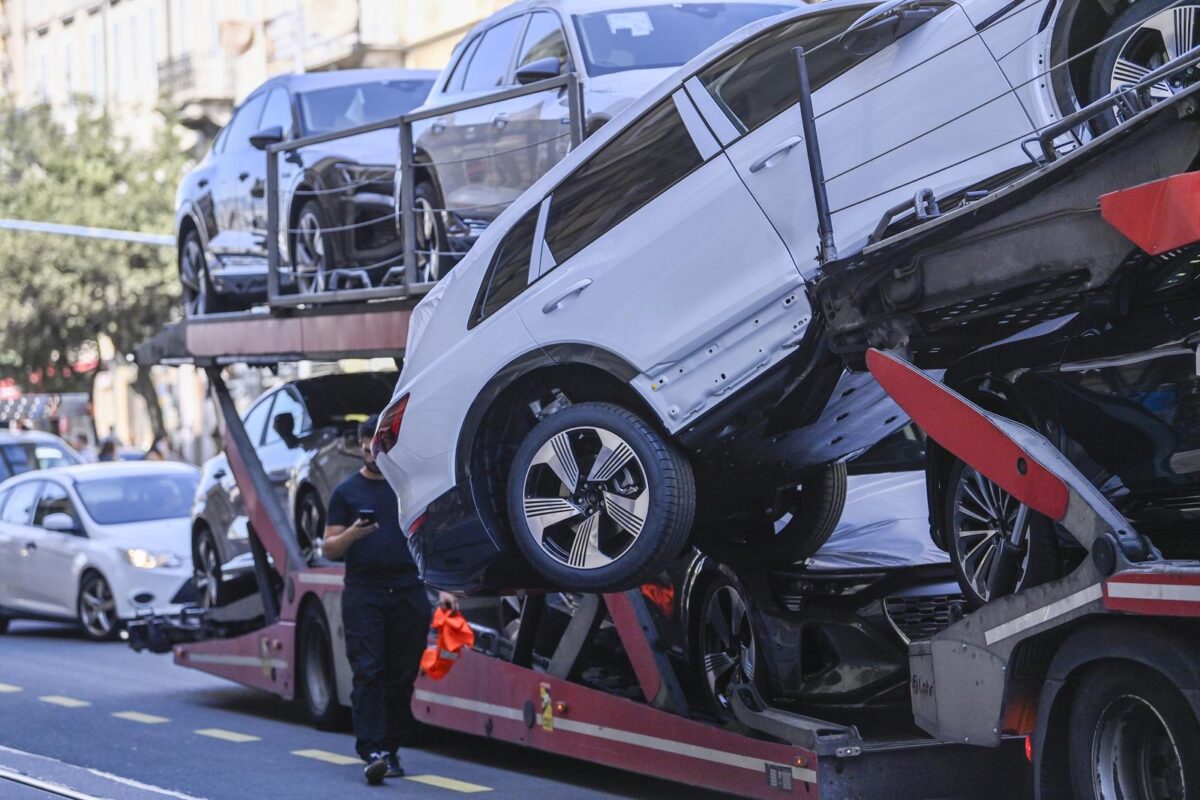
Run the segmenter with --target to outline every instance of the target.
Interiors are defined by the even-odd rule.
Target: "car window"
[[[53,444],[37,444],[34,448],[34,458],[38,468],[42,469],[68,465],[72,465],[80,463],[77,457],[68,452],[63,448]]]
[[[735,3],[677,2],[666,4],[612,8],[599,12],[577,15],[574,19],[588,74],[595,76],[627,70],[678,67],[727,35],[753,21],[790,10],[796,6],[777,3]]]
[[[279,393],[276,398],[271,413],[271,422],[266,431],[266,444],[272,444],[281,441],[281,438],[275,429],[274,419],[285,413],[290,413],[293,417],[293,423],[292,430],[294,435],[300,436],[304,429],[306,420],[305,408],[298,398],[288,389]]]
[[[477,298],[475,311],[472,315],[472,326],[482,321],[516,297],[527,287],[529,270],[532,253],[532,242],[536,227],[540,206],[534,206],[509,230],[495,252]]]
[[[269,127],[277,125],[281,127],[284,138],[290,137],[293,129],[293,116],[288,92],[281,88],[274,88],[269,94],[257,130],[262,130]]]
[[[799,101],[793,48],[805,47],[811,89],[815,90],[835,79],[863,58],[845,50],[838,45],[837,38],[864,12],[864,6],[814,15],[764,32],[700,73],[698,78],[742,133],[753,130]]]
[[[458,62],[442,90],[445,93],[461,91],[464,79],[473,56],[480,43],[482,36],[475,36],[463,50]]]
[[[252,446],[257,447],[262,443],[265,424],[274,396],[270,395],[260,400],[248,413],[243,419],[243,424]]]
[[[30,480],[13,488],[0,516],[0,520],[10,523],[28,525],[31,521],[42,481]]]
[[[224,150],[225,143],[228,137],[229,126],[227,124],[218,134],[212,146],[212,152],[218,154]]]
[[[2,511],[5,504],[10,494],[9,490],[8,491],[0,492],[0,519],[2,519]]]
[[[199,478],[196,473],[151,474],[110,478],[92,479],[76,483],[76,489],[84,506],[93,520],[99,525],[116,525],[167,519],[185,519],[190,517],[192,504]],[[169,534],[171,528],[155,529],[161,535]]]
[[[392,80],[333,87],[300,93],[298,99],[303,127],[306,135],[316,135],[343,130],[401,116],[424,102],[432,86],[432,80]]]
[[[484,33],[481,41],[472,55],[465,74],[462,89],[469,92],[484,91],[506,85],[511,58],[526,17],[522,16],[510,19],[495,26]]]
[[[545,58],[556,58],[560,73],[565,72],[568,64],[568,52],[564,34],[557,15],[552,12],[536,12],[531,16],[517,61],[517,68]]]
[[[701,165],[702,159],[672,100],[668,98],[603,146],[553,190],[545,238],[557,264],[563,263]]]
[[[260,130],[259,123],[265,102],[266,94],[260,92],[245,103],[236,113],[228,127],[229,131],[225,136],[224,152],[235,153],[252,149],[248,138]]]
[[[43,527],[46,516],[57,513],[65,513],[77,520],[79,518],[65,488],[56,482],[47,480],[44,484],[44,489],[37,503],[33,522],[35,526]]]

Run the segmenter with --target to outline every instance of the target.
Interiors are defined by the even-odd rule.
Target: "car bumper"
[[[190,569],[154,570],[143,570],[131,568],[118,580],[112,581],[118,616],[122,619],[130,619],[149,612],[160,613],[174,613],[189,605],[194,605],[195,597]]]

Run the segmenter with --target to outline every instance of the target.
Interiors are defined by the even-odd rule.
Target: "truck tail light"
[[[395,446],[409,398],[406,394],[387,408],[383,413],[372,441],[371,448],[372,455],[375,459],[379,459],[381,455],[389,451]]]

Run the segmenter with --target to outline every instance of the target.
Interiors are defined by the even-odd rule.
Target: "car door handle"
[[[498,129],[503,129],[508,125],[509,118],[507,113],[501,112],[494,116],[492,120],[493,126]]]
[[[25,543],[24,549],[28,551],[37,551],[37,542],[30,541]]]
[[[592,279],[584,279],[573,285],[552,300],[546,303],[542,309],[543,314],[549,314],[561,307],[564,302],[570,298],[581,293],[593,284]]]
[[[224,469],[218,469],[213,472],[213,478],[218,480],[222,479],[227,476],[227,471]]]
[[[247,180],[250,176],[250,172],[243,172],[239,174],[239,181],[243,181]]]
[[[198,181],[198,187],[203,188],[207,187],[209,183],[208,179],[203,178]]]
[[[797,135],[788,138],[773,149],[770,153],[756,161],[749,168],[750,173],[756,173],[764,169],[772,167],[795,147],[803,142],[802,137]]]
[[[446,130],[448,123],[446,118],[438,118],[432,123],[431,128],[432,132],[439,134]]]

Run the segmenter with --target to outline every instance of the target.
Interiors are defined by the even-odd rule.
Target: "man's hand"
[[[350,526],[330,526],[326,529],[322,547],[323,556],[332,560],[341,560],[350,546],[356,541],[378,530],[378,524],[361,519],[356,519]]]
[[[459,600],[458,596],[444,591],[438,591],[437,605],[448,610],[459,610]]]

